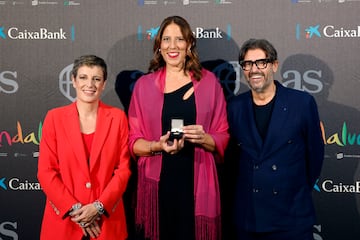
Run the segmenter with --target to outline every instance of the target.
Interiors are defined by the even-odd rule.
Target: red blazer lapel
[[[66,137],[71,144],[71,147],[74,154],[75,158],[74,160],[78,161],[80,164],[81,168],[86,175],[87,176],[89,176],[88,167],[88,161],[86,157],[85,147],[83,141],[81,134],[80,128],[80,124],[77,110],[76,106],[76,102],[74,102],[74,103],[70,105],[71,110],[64,114],[64,119],[63,121],[64,125],[63,127]]]
[[[100,153],[106,140],[106,139],[110,133],[109,132],[110,127],[112,119],[110,112],[104,106],[100,101],[99,106],[97,118],[96,129],[91,151],[90,156],[90,171],[92,170],[96,163],[100,158]]]

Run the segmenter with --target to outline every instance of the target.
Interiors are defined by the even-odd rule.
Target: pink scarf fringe
[[[142,165],[138,166],[138,180],[137,197],[136,218],[136,222],[137,230],[140,232],[144,231],[145,238],[152,240],[159,240],[159,221],[158,188],[158,181],[150,179],[145,177],[145,164]],[[196,240],[221,240],[221,217],[219,216],[212,218],[204,216],[195,216],[195,234]]]

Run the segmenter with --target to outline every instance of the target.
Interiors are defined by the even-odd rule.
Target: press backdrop
[[[109,68],[108,84],[102,101],[126,110],[134,82],[145,72],[152,55],[153,39],[162,20],[169,15],[180,15],[188,20],[198,40],[198,46],[202,63],[219,77],[227,97],[247,89],[237,62],[239,47],[247,38],[265,38],[272,42],[279,52],[280,70],[276,77],[286,86],[310,92],[316,98],[324,128],[323,135],[326,142],[326,151],[323,171],[314,189],[314,198],[319,219],[314,227],[315,240],[341,240],[359,239],[360,235],[360,102],[359,98],[360,84],[360,2],[356,0],[161,0],[77,0],[73,1],[51,0],[6,0],[0,2],[0,239],[38,239],[45,198],[36,178],[39,142],[41,138],[42,123],[45,115],[49,109],[71,103],[75,96],[70,83],[70,72],[74,58],[86,54],[96,54],[105,59]],[[132,178],[125,200],[128,208],[129,223],[131,228],[134,182]]]

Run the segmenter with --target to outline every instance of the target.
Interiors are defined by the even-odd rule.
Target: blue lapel
[[[292,101],[284,95],[284,88],[279,82],[275,81],[277,89],[275,103],[274,101],[274,106],[271,118],[269,123],[268,130],[262,149],[262,158],[265,158],[273,152],[283,145],[283,141],[279,141],[279,137],[283,137],[287,136],[283,134],[284,128],[288,122],[289,116],[288,117],[289,111],[289,101]]]

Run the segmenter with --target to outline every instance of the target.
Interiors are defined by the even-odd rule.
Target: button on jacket
[[[100,102],[98,112],[96,129],[92,145],[89,162],[87,158],[81,134],[78,114],[75,103],[49,111],[44,121],[42,138],[40,144],[40,153],[38,165],[38,179],[47,197],[42,225],[41,239],[61,240],[66,239],[81,239],[83,234],[81,228],[68,217],[63,217],[75,203],[79,202],[84,205],[100,199],[110,217],[102,216],[101,233],[97,239],[125,239],[127,235],[126,225],[122,197],[125,190],[130,173],[129,166],[128,135],[128,125],[125,113],[119,109],[108,106]]]
[[[266,137],[264,141],[260,136],[255,123],[252,98],[250,91],[235,97],[228,103],[228,114],[231,138],[235,142],[237,154],[232,154],[226,161],[233,161],[236,167],[235,182],[234,216],[236,227],[248,231],[264,232],[282,230],[288,230],[294,227],[311,227],[315,222],[315,212],[312,200],[312,190],[315,183],[320,174],[324,152],[324,144],[321,135],[320,122],[315,101],[313,97],[307,93],[283,87],[279,82],[275,81],[277,89],[275,102]]]

